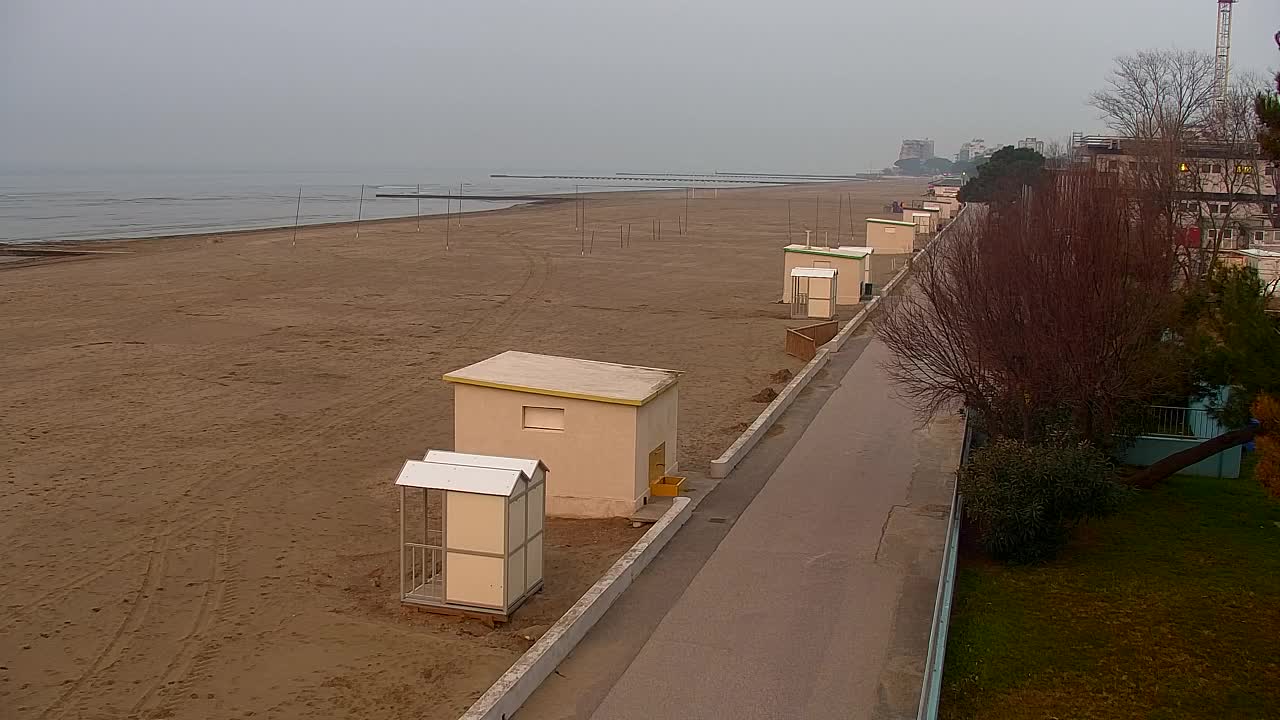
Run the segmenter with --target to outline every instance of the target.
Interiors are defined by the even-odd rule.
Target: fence
[[[1207,439],[1220,435],[1223,431],[1219,424],[1209,413],[1207,409],[1199,408],[1164,406],[1151,406],[1146,409],[1143,419],[1141,435],[1150,436]]]
[[[951,511],[949,515],[937,593],[931,626],[917,720],[937,720],[940,702],[951,611],[954,595],[963,504],[963,497],[959,492],[958,477],[953,493]],[[965,410],[965,426],[960,463],[960,468],[967,464],[970,452],[975,441],[971,412]]]
[[[1204,407],[1151,406],[1145,409],[1139,433],[1120,455],[1121,460],[1130,465],[1149,466],[1175,453],[1195,446],[1227,431]],[[1225,450],[1182,470],[1185,474],[1227,478],[1239,477],[1243,455],[1242,448],[1237,446]]]
[[[799,327],[786,329],[785,352],[806,362],[813,359],[816,355],[818,347],[828,342],[835,337],[838,331],[838,321],[827,321]]]

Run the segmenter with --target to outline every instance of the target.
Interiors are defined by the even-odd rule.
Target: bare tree
[[[1014,204],[963,216],[915,267],[913,286],[890,307],[877,325],[877,334],[894,352],[887,371],[922,414],[930,415],[959,401],[978,411],[993,433],[1035,442],[1055,424],[1073,427],[1085,438],[1106,444],[1128,411],[1171,383],[1179,371],[1160,343],[1176,307],[1173,231],[1163,211],[1113,174],[1087,170],[1056,173]]]
[[[1213,83],[1215,59],[1211,53],[1190,50],[1158,49],[1140,51],[1133,55],[1117,57],[1113,69],[1108,78],[1108,89],[1093,94],[1088,102],[1100,111],[1103,119],[1113,131],[1127,137],[1142,139],[1181,139],[1188,130],[1201,124],[1213,110]]]

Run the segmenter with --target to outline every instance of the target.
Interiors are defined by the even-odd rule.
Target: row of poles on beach
[[[597,230],[592,228],[588,236],[587,206],[589,198],[580,192],[581,186],[575,186],[575,229],[580,230],[580,254],[590,254],[594,248]],[[846,205],[849,213],[849,228],[852,233],[854,226],[852,198],[846,193],[838,195],[836,238],[839,243],[844,231],[843,223]],[[683,215],[677,218],[677,230],[680,236],[686,236],[688,232],[690,200],[697,188],[685,187]],[[451,189],[446,196],[446,204],[444,241],[446,250],[451,248],[450,227],[454,225],[453,197]],[[808,233],[821,232],[822,197],[817,194],[814,198],[815,206],[813,230],[802,226],[801,231]],[[354,231],[358,240],[363,219],[363,208],[368,186],[361,185]],[[630,247],[633,222],[619,223],[618,235],[620,248]],[[292,244],[296,245],[298,229],[300,224],[303,194],[303,187],[299,187],[296,204],[292,238]],[[663,219],[650,217],[650,239],[660,242],[663,235]],[[415,185],[415,192],[417,232],[421,232],[422,226],[421,202],[422,198],[421,185]],[[457,226],[461,227],[466,183],[459,183],[459,192],[457,198]],[[793,243],[793,222],[792,199],[787,199],[787,243]],[[828,235],[823,233],[823,246],[829,245]]]

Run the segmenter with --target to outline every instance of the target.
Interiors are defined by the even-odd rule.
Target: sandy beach
[[[763,407],[751,399],[802,364],[782,351],[788,308],[778,303],[789,198],[794,238],[814,224],[814,196],[822,198],[815,243],[844,227],[844,244],[860,244],[867,216],[882,216],[885,203],[922,194],[923,179],[699,191],[689,205],[688,232],[677,231],[685,206],[684,192],[609,193],[587,200],[587,225],[595,245],[585,254],[572,200],[455,217],[446,251],[444,217],[368,222],[318,227],[278,230],[101,244],[127,253],[0,267],[0,456],[5,458],[0,490],[0,716],[7,718],[453,718],[461,712],[643,532],[624,521],[553,520],[548,529],[546,589],[519,611],[511,624],[498,627],[399,607],[394,475],[405,459],[452,445],[451,390],[441,374],[508,349],[681,369],[681,467],[701,472]],[[619,248],[618,228],[629,223],[630,243]],[[853,200],[838,223],[837,197]],[[649,230],[658,218],[664,225],[660,241]]]

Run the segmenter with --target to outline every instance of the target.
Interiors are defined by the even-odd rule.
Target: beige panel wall
[[[522,548],[511,553],[507,567],[505,591],[505,603],[508,607],[517,600],[524,593],[527,586],[526,581],[526,548]]]
[[[455,450],[461,452],[541,459],[547,466],[547,514],[581,517],[611,517],[628,515],[635,510],[634,480],[636,407],[632,406],[542,395],[455,383]],[[564,429],[560,431],[522,428],[525,406],[564,408]]]
[[[867,222],[867,245],[882,254],[908,254],[914,252],[914,241],[916,229],[913,227]]]
[[[809,285],[809,299],[806,313],[809,318],[828,319],[832,316],[834,310],[833,295],[834,286],[837,280],[833,278],[811,278]]]
[[[535,484],[531,488],[528,498],[530,504],[529,521],[527,532],[530,537],[543,530],[544,526],[544,515],[546,511],[545,502],[545,484]]]
[[[528,554],[526,568],[526,592],[543,579],[543,536],[539,535],[538,537],[531,539],[526,548]]]
[[[453,550],[465,550],[501,554],[506,550],[504,533],[505,529],[504,515],[507,499],[503,497],[454,492],[446,492],[446,547]]]
[[[447,579],[445,594],[446,602],[505,608],[504,576],[505,564],[504,558],[469,555],[455,552],[447,552]]]
[[[637,508],[649,494],[648,477],[649,471],[648,454],[660,444],[665,443],[665,465],[667,474],[674,474],[679,470],[678,443],[678,409],[679,405],[678,384],[668,389],[645,405],[640,407],[637,416],[637,444],[633,467],[635,475],[634,489]]]
[[[513,549],[522,544],[526,538],[526,506],[528,499],[527,495],[513,499],[507,506],[507,531],[508,535],[507,548]]]

